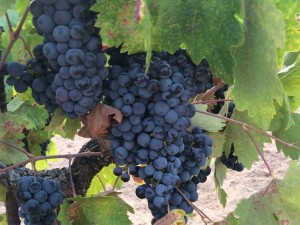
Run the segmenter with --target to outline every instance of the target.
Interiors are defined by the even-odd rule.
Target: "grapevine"
[[[204,224],[299,224],[296,210],[300,203],[290,200],[298,198],[300,194],[295,190],[300,181],[292,175],[299,173],[300,168],[296,161],[300,158],[299,146],[300,116],[297,112],[299,105],[299,37],[297,4],[293,2],[248,0],[226,3],[217,1],[203,2],[195,0],[184,2],[178,0],[153,2],[144,0],[127,1],[85,0],[14,0],[0,6],[0,35],[0,201],[5,201],[6,215],[0,215],[0,220],[14,225],[93,224],[132,224],[127,213],[134,210],[119,195],[118,189],[134,182],[135,186],[132,192],[147,205],[147,209],[152,215],[152,221],[139,221],[145,224],[163,225],[168,224],[194,224],[193,215],[199,216]],[[197,206],[207,179],[214,179],[216,192],[222,206],[226,207],[227,197],[224,182],[228,170],[242,176],[261,157],[271,181],[267,187],[239,203],[234,211],[220,221],[214,221],[214,215],[207,214],[205,205]],[[284,178],[280,179],[268,161],[263,146],[272,140],[276,143],[277,149],[293,160]],[[56,135],[73,140],[77,135],[88,139],[78,152],[65,154],[57,151],[54,141]],[[65,159],[66,163],[63,168],[49,168],[54,159]]]

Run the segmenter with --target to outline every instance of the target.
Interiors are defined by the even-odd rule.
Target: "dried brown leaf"
[[[155,223],[154,225],[185,225],[185,222],[184,217],[186,213],[183,210],[179,209],[174,209],[176,210],[172,210],[166,215]]]
[[[99,104],[94,107],[90,113],[86,116],[85,121],[83,121],[84,125],[79,132],[78,135],[85,138],[95,138],[99,136],[104,135],[108,133],[108,129],[111,125],[112,120],[116,123],[121,123],[123,116],[121,112],[117,109],[104,104]]]

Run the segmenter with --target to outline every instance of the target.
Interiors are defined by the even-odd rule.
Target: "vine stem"
[[[10,41],[10,42],[7,47],[1,59],[0,64],[0,70],[1,70],[14,44],[18,38],[22,29],[24,23],[26,19],[29,12],[29,5],[30,1],[29,1],[27,6],[22,17],[18,26],[15,32],[13,32],[13,36]]]
[[[196,105],[197,104],[209,104],[219,102],[233,102],[233,100],[229,99],[215,99],[211,100],[199,101],[195,101],[190,104],[192,104]]]
[[[74,197],[78,196],[77,195],[76,193],[74,184],[72,176],[71,163],[72,158],[70,157],[68,157],[69,160],[68,161],[69,169],[68,167],[69,171],[70,183],[72,191],[73,198]]]
[[[24,154],[28,157],[31,158],[35,156],[29,153],[25,150],[17,146],[11,144],[5,141],[0,140],[0,143],[4,144],[8,146],[16,149]]]
[[[106,190],[104,189],[106,189],[104,184],[102,180],[98,174],[96,174],[96,175],[100,182],[102,186],[104,191]]]
[[[248,127],[243,126],[244,131],[248,134],[249,138],[251,139],[255,146],[259,154],[264,162],[266,166],[269,171],[270,175],[274,178],[274,175],[270,166],[265,158],[261,149],[253,137],[250,132],[247,128]]]
[[[32,59],[34,58],[34,57],[31,52],[27,44],[22,36],[19,36],[19,38],[23,43],[24,48],[29,54]]]
[[[220,83],[210,89],[197,99],[201,100],[205,100],[207,99],[213,94],[224,86],[224,84],[225,83],[221,82]]]
[[[32,157],[28,159],[18,163],[6,167],[2,169],[0,169],[0,173],[2,173],[8,171],[8,170],[16,168],[20,166],[23,166],[31,162],[32,163],[41,160],[53,159],[62,158],[67,158],[65,159],[74,158],[83,157],[98,156],[102,156],[103,154],[103,152],[84,152],[82,153],[72,154],[56,155],[48,156],[44,156]]]
[[[200,110],[196,110],[196,112],[207,115],[212,116],[217,118],[222,119],[226,121],[231,122],[243,127],[244,126],[249,129],[253,130],[259,133],[263,134],[263,135],[275,140],[275,141],[279,142],[287,147],[292,148],[296,148],[294,149],[300,150],[300,147],[296,146],[293,144],[286,142],[281,139],[274,136],[268,133],[267,132],[260,129],[252,126],[246,123],[229,118],[222,116],[218,114],[214,114],[209,112]]]
[[[120,178],[120,176],[118,176],[115,181],[112,189],[114,191],[116,187],[117,183]]]
[[[205,220],[203,219],[205,218],[209,220],[209,222],[213,222],[209,217],[196,206],[188,199],[186,197],[180,190],[177,186],[176,189],[180,194],[187,202],[190,206],[194,208],[196,211],[201,217],[204,223],[207,224]]]

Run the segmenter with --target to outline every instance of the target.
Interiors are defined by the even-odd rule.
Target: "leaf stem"
[[[32,59],[34,58],[34,57],[31,52],[27,44],[22,36],[17,37],[23,42],[24,50],[26,50],[29,54]]]
[[[259,133],[263,134],[263,135],[275,140],[275,141],[279,142],[289,148],[294,148],[298,150],[300,150],[300,147],[296,146],[293,144],[283,141],[283,140],[276,137],[268,133],[267,132],[260,129],[252,126],[243,122],[239,121],[229,118],[222,116],[218,114],[214,114],[209,112],[200,110],[196,110],[196,112],[203,114],[209,115],[227,121],[234,123],[240,126],[244,126]]]
[[[71,161],[72,159],[73,158],[69,157],[68,163],[69,169],[68,167],[69,173],[70,181],[72,192],[73,197],[76,197],[77,195],[76,193],[74,184],[72,174],[71,165]]]
[[[98,174],[96,174],[96,175],[100,182],[102,186],[104,191],[106,190],[104,189],[106,189],[104,184],[102,180]]]
[[[5,141],[1,140],[0,139],[0,143],[4,144],[8,146],[16,149],[24,154],[29,158],[31,158],[35,156],[31,154],[25,150],[17,146],[11,144]]]
[[[114,191],[116,187],[117,183],[120,178],[120,176],[118,176],[114,183],[112,191],[113,190]]]
[[[233,102],[233,100],[229,99],[213,99],[211,100],[197,101],[192,102],[191,104],[195,104],[193,105],[200,104],[209,104],[219,102]]]
[[[213,94],[224,86],[224,83],[222,82],[220,83],[215,86],[214,86],[206,92],[201,96],[197,99],[199,100],[205,100],[207,99]]]
[[[30,1],[29,0],[28,5],[25,10],[20,22],[16,30],[13,35],[13,37],[10,41],[10,42],[7,47],[1,59],[0,64],[0,70],[1,70],[14,44],[18,38],[22,29],[24,23],[26,19],[29,12],[29,5]]]
[[[265,158],[263,154],[263,151],[262,151],[257,143],[251,134],[247,127],[243,126],[244,131],[248,134],[249,138],[251,139],[255,146],[259,154],[264,162],[266,166],[269,171],[270,175],[274,178],[274,175],[270,166]]]
[[[205,218],[209,220],[209,222],[213,222],[209,217],[196,206],[188,199],[186,197],[180,190],[177,186],[176,189],[180,194],[187,202],[191,207],[193,207],[200,216],[201,217],[203,222],[206,224],[207,224],[205,220],[203,219]]]

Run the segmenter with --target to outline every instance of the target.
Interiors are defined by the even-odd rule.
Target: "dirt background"
[[[199,184],[198,187],[199,198],[195,205],[203,211],[212,221],[216,222],[225,218],[228,213],[233,211],[238,203],[243,199],[267,187],[272,178],[271,178],[265,165],[262,160],[255,162],[250,170],[245,169],[243,172],[228,171],[227,178],[223,186],[228,196],[226,208],[223,208],[220,204],[215,191],[213,177],[213,173],[209,176],[207,181],[203,184]],[[134,208],[135,214],[129,213],[129,217],[133,224],[134,225],[150,225],[151,223],[152,216],[147,206],[147,201],[139,199],[135,196],[135,189],[136,185],[132,180],[127,183],[124,183],[120,191],[123,192],[121,196],[126,202]],[[282,178],[286,172],[290,161],[283,154],[278,152],[274,143],[270,144],[265,144],[264,152],[267,160],[271,167],[276,178]],[[89,140],[87,139],[76,136],[75,140],[70,140],[59,137],[54,137],[53,140],[57,145],[59,154],[77,153],[83,144]],[[188,225],[200,225],[205,224],[199,215],[195,213],[194,219],[189,219]],[[68,160],[59,160],[58,162],[50,163],[51,168],[68,166]],[[6,212],[2,203],[2,207],[0,204],[0,213]]]

